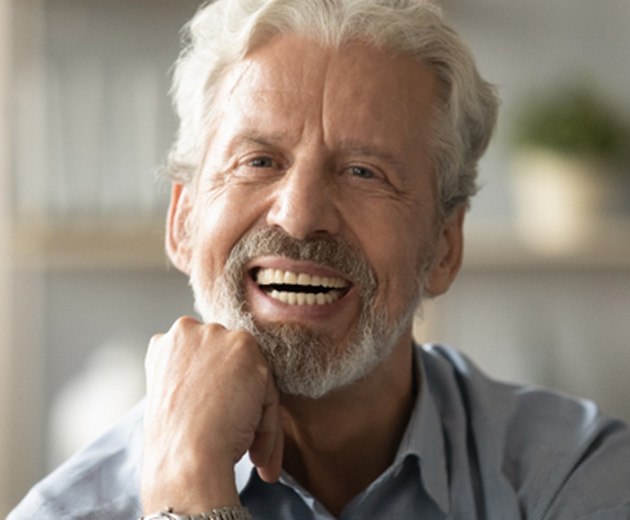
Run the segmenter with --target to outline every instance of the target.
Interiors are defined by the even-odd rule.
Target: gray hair
[[[432,158],[435,168],[441,216],[445,217],[462,204],[468,205],[470,197],[476,193],[477,164],[487,147],[496,122],[498,102],[494,87],[481,78],[469,49],[443,20],[441,10],[428,0],[220,0],[209,2],[202,6],[186,27],[185,47],[176,63],[172,91],[175,108],[180,120],[178,135],[169,155],[166,172],[171,178],[183,182],[191,182],[202,160],[204,142],[208,138],[217,88],[229,67],[253,49],[279,34],[299,34],[316,40],[327,46],[338,47],[347,42],[359,40],[386,50],[410,56],[432,69],[441,83],[440,104],[434,125]]]

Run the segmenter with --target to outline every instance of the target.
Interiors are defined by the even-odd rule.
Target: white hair
[[[349,41],[362,41],[382,49],[409,56],[429,67],[436,74],[442,86],[438,116],[433,123],[433,158],[439,199],[440,215],[444,217],[463,204],[468,205],[470,197],[476,192],[477,163],[487,147],[496,122],[498,102],[494,88],[481,78],[469,49],[444,21],[440,9],[427,0],[219,0],[205,3],[186,27],[186,45],[176,64],[172,91],[175,107],[180,120],[179,132],[168,158],[167,174],[178,181],[191,182],[200,165],[205,142],[209,136],[213,105],[220,81],[230,66],[244,57],[253,49],[279,34],[299,34],[336,48]]]

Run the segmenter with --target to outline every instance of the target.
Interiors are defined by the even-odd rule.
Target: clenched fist
[[[141,490],[144,509],[150,512],[160,510],[166,505],[172,506],[179,512],[197,513],[217,507],[240,504],[234,479],[234,466],[247,450],[262,479],[271,482],[277,480],[281,471],[283,442],[278,393],[274,384],[272,374],[253,336],[241,331],[230,331],[217,324],[204,324],[192,318],[179,318],[166,334],[154,336],[150,344],[146,359],[147,395],[144,430],[144,447]]]

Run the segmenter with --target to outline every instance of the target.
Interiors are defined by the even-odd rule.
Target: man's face
[[[407,58],[394,56],[359,43],[332,51],[304,38],[284,36],[263,45],[233,67],[221,85],[213,127],[200,173],[194,186],[175,189],[169,222],[171,233],[185,219],[189,228],[175,239],[175,264],[190,275],[198,308],[206,321],[218,321],[229,327],[253,328],[276,370],[281,390],[315,396],[364,376],[396,346],[410,342],[411,319],[424,285],[433,293],[443,292],[450,281],[440,279],[441,258],[451,245],[437,219],[436,194],[430,155],[430,135],[439,85],[432,72]],[[309,391],[283,379],[282,370],[295,371],[288,379],[338,378]],[[461,218],[453,225],[459,237]]]

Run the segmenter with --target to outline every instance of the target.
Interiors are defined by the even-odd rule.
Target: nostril
[[[326,180],[324,170],[316,170],[314,166],[309,169],[303,164],[295,163],[287,172],[281,182],[277,184],[273,203],[269,209],[267,220],[269,226],[278,227],[294,238],[301,240],[320,234],[338,234],[340,226],[340,217],[330,183]]]

